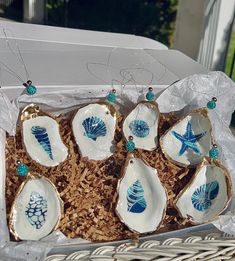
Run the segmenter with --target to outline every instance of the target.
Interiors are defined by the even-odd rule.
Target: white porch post
[[[45,0],[24,0],[24,6],[23,19],[25,22],[36,23],[42,24],[44,22],[45,8]]]
[[[235,0],[179,0],[179,8],[177,16],[175,39],[175,48],[180,50],[194,59],[198,60],[205,67],[212,70],[222,70],[224,69],[226,57],[235,9]]]

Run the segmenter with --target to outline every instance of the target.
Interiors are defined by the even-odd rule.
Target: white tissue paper
[[[4,153],[5,135],[5,131],[9,132],[12,136],[15,133],[14,128],[20,108],[32,102],[39,104],[43,110],[56,115],[62,112],[67,111],[89,102],[95,102],[104,97],[110,89],[110,85],[99,88],[92,86],[80,86],[75,90],[68,90],[46,93],[40,93],[32,97],[23,94],[15,101],[12,104],[7,97],[0,98],[0,126],[3,130],[0,131],[1,154],[0,167],[1,182],[0,193],[0,205],[4,210],[0,212],[1,245],[0,252],[1,260],[42,260],[48,252],[53,246],[62,244],[84,242],[77,240],[68,240],[58,231],[44,239],[37,242],[9,242],[9,235],[6,224],[4,191],[5,175],[5,157]],[[179,111],[182,116],[195,108],[205,107],[207,103],[213,97],[217,98],[217,107],[209,112],[213,128],[213,135],[220,151],[220,159],[230,172],[234,185],[235,183],[235,139],[229,128],[231,116],[235,108],[235,85],[226,75],[221,72],[211,72],[206,74],[193,75],[177,82],[173,84],[166,89],[166,86],[154,86],[154,90],[158,97],[157,101],[159,105],[160,112],[164,113],[175,111]],[[136,102],[144,99],[144,95],[147,90],[146,86],[112,86],[116,88],[118,97],[116,105],[122,113],[128,114]],[[223,215],[213,224],[222,231],[235,234],[235,197],[233,196],[231,203]],[[2,230],[4,232],[2,237]]]

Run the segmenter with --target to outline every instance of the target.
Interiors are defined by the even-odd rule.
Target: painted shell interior
[[[159,111],[156,102],[148,102],[140,102],[131,112],[124,121],[123,126],[123,132],[126,139],[128,140],[129,136],[133,136],[136,148],[139,148],[147,150],[151,150],[155,149],[158,145],[157,137],[158,135]]]
[[[63,205],[58,193],[54,185],[47,179],[42,177],[37,176],[35,177],[30,174],[26,180],[22,185],[18,192],[11,210],[10,221],[10,228],[12,233],[17,239],[26,240],[38,240],[48,235],[55,229],[58,224],[62,214],[63,210]]]
[[[193,223],[202,223],[207,222],[215,218],[224,210],[228,203],[231,197],[231,181],[229,175],[227,171],[218,161],[213,161],[207,157],[203,162],[198,168],[195,174],[190,183],[181,193],[178,197],[176,202],[176,206],[182,216],[185,218],[189,217]]]
[[[72,128],[75,139],[79,147],[82,157],[87,157],[94,160],[102,160],[112,155],[113,151],[113,146],[112,144],[114,137],[116,127],[116,123],[117,119],[115,110],[113,106],[107,103],[97,103],[93,104],[90,104],[78,110],[72,122]]]
[[[40,164],[44,166],[49,167],[57,166],[67,158],[68,150],[61,139],[58,122],[52,118],[44,113],[35,105],[31,104],[25,108],[22,112],[21,118],[22,122],[22,133],[24,145],[29,156],[35,161]]]
[[[201,162],[204,156],[208,156],[209,151],[212,147],[211,128],[211,124],[209,119],[207,115],[207,109],[200,109],[192,112],[187,116],[174,125],[160,138],[160,143],[162,150],[166,156],[171,160],[177,163],[184,165],[195,165]]]
[[[142,160],[131,155],[127,158],[124,170],[123,177],[120,181],[118,187],[118,200],[116,208],[116,211],[121,221],[127,225],[130,229],[138,233],[145,233],[155,231],[161,222],[165,214],[165,210],[167,202],[167,196],[165,190],[162,185],[159,179],[157,174],[157,170],[149,166]]]

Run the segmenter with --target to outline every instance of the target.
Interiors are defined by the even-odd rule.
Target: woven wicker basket
[[[203,238],[199,236],[192,236],[185,239],[179,238],[170,238],[163,241],[151,240],[140,243],[126,243],[116,246],[102,246],[92,251],[88,250],[76,251],[69,255],[61,254],[52,255],[47,257],[45,261],[74,260],[81,260],[112,261],[121,261],[134,260],[132,261],[143,260],[172,261],[195,260],[209,260],[213,261],[226,260],[235,260],[235,239],[231,237],[217,233],[207,235]]]

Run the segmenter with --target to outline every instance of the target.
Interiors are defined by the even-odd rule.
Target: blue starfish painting
[[[187,125],[185,134],[183,135],[180,134],[174,131],[172,131],[173,136],[179,140],[182,144],[181,148],[178,154],[180,156],[182,156],[186,150],[190,149],[194,151],[196,154],[201,155],[200,151],[196,143],[197,142],[206,134],[206,131],[202,133],[198,134],[193,134],[192,127],[192,123],[189,121]]]

